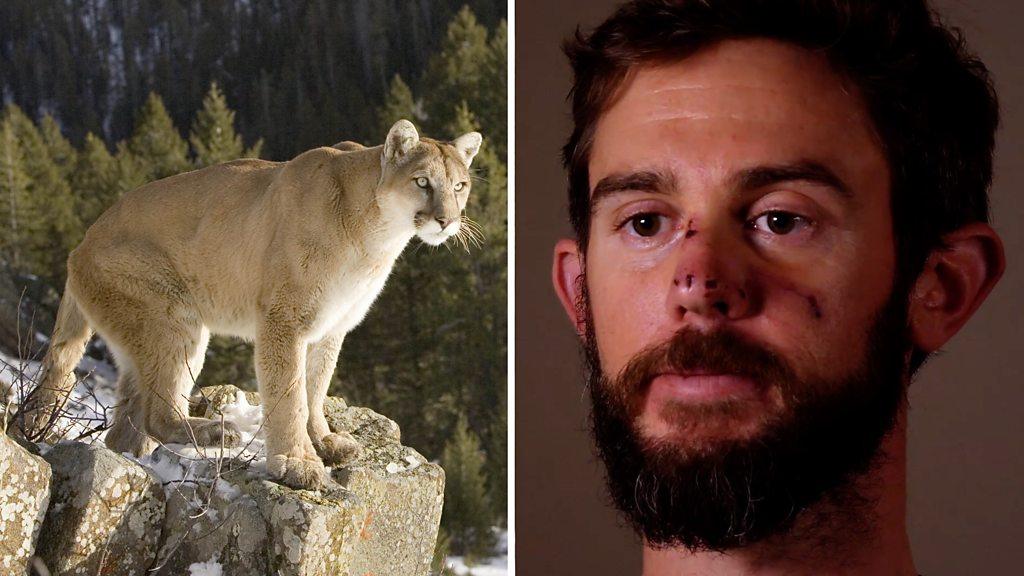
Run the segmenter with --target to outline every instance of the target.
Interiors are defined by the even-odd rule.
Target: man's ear
[[[982,223],[971,223],[943,237],[945,247],[934,250],[929,256],[910,294],[908,313],[912,340],[917,347],[927,353],[937,350],[956,334],[984,301],[1002,275],[1005,268],[1005,257],[1002,242],[998,235],[989,225]]]
[[[577,241],[569,239],[561,239],[555,244],[552,271],[552,281],[556,292],[563,307],[579,336],[585,336],[585,321],[577,305],[581,296],[580,292],[582,288],[582,258]]]
[[[417,130],[411,122],[404,119],[399,120],[391,127],[385,140],[383,158],[388,161],[394,161],[401,158],[419,143],[419,136]]]

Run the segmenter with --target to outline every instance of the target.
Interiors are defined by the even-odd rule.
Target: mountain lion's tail
[[[20,411],[23,415],[23,429],[26,439],[40,441],[58,413],[63,407],[75,384],[74,369],[83,355],[87,344],[92,335],[92,331],[76,300],[70,286],[66,284],[63,298],[60,303],[50,345],[42,363],[38,387],[26,399],[24,408]]]

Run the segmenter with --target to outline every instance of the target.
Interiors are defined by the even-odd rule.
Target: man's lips
[[[664,404],[666,402],[680,402],[697,404],[704,403],[712,403],[728,399],[753,399],[761,394],[761,388],[756,381],[748,377],[735,374],[719,373],[704,371],[694,371],[685,373],[661,372],[651,380],[647,393],[647,406],[651,407]]]

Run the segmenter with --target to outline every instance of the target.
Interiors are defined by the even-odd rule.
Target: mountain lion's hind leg
[[[267,470],[271,477],[290,487],[302,489],[318,489],[328,482],[324,466],[313,445],[305,425],[309,416],[306,394],[305,375],[306,347],[295,330],[289,327],[287,322],[276,319],[267,319],[257,335],[255,350],[255,363],[264,416],[267,460]]]
[[[141,396],[138,389],[138,376],[132,364],[119,357],[118,362],[118,376],[117,387],[119,398],[118,403],[114,409],[113,422],[105,437],[105,444],[113,451],[119,453],[129,452],[136,456],[143,456],[151,452],[155,446],[154,442],[148,436],[144,428],[144,408]]]
[[[113,426],[106,439],[107,445],[118,451],[144,452],[152,443],[142,433],[159,442],[208,445],[233,444],[239,437],[236,426],[199,418],[189,418],[187,397],[194,384],[190,371],[197,376],[205,350],[208,334],[189,304],[189,295],[182,282],[173,273],[173,265],[160,259],[159,252],[147,244],[125,243],[99,257],[89,252],[69,260],[69,278],[74,278],[79,302],[94,323],[97,332],[113,350],[119,368],[119,406],[115,410]],[[139,262],[146,262],[149,268],[139,268]]]
[[[169,313],[165,311],[162,315],[146,319],[144,332],[135,336],[129,349],[132,353],[139,376],[139,387],[144,406],[146,432],[155,439],[164,443],[191,444],[208,447],[236,445],[240,438],[237,427],[231,423],[202,418],[190,417],[188,413],[188,398],[202,364],[210,333],[186,313]]]
[[[335,370],[344,334],[326,335],[321,341],[308,345],[306,367],[307,402],[309,409],[307,428],[314,447],[325,463],[329,465],[338,465],[347,464],[359,457],[362,446],[347,432],[332,432],[324,415],[324,403],[333,374]]]

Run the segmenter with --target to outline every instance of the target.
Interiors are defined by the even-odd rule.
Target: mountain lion
[[[238,160],[153,182],[128,193],[100,217],[68,259],[68,278],[36,398],[36,409],[26,427],[37,426],[62,405],[73,383],[72,373],[94,329],[112,350],[119,369],[119,403],[105,443],[114,450],[142,454],[153,447],[153,441],[210,445],[237,442],[237,429],[206,419],[189,417],[187,397],[200,370],[211,333],[237,336],[255,341],[255,367],[263,405],[268,473],[288,486],[315,489],[327,481],[323,464],[342,464],[355,457],[360,447],[350,435],[330,431],[322,407],[345,334],[359,324],[382,289],[396,259],[414,235],[434,246],[465,230],[461,216],[471,188],[469,167],[483,140],[475,131],[446,143],[420,137],[412,124],[402,119],[392,126],[383,145],[367,148],[353,142],[308,151],[287,162]]]

